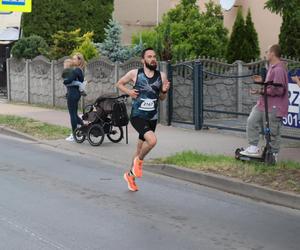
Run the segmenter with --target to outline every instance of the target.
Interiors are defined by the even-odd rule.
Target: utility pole
[[[159,21],[159,0],[157,0],[156,5],[157,9],[156,10],[156,24],[158,27]]]

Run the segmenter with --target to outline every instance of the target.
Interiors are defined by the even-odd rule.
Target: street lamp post
[[[159,0],[157,0],[156,5],[157,9],[156,7],[156,24],[158,27],[159,21]]]

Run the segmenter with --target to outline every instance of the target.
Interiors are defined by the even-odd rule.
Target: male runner
[[[143,161],[145,157],[157,143],[157,140],[154,132],[156,128],[158,116],[158,100],[164,100],[170,87],[170,83],[167,78],[166,74],[157,70],[157,60],[155,51],[151,48],[148,48],[142,51],[142,58],[143,68],[131,70],[124,76],[120,79],[116,85],[121,91],[132,97],[132,107],[130,120],[132,125],[138,133],[139,137],[136,151],[133,158],[133,162],[130,171],[124,173],[124,178],[128,185],[128,189],[134,192],[139,190],[135,182],[135,177],[140,178],[142,177],[142,169]],[[129,89],[125,85],[132,81],[134,85],[133,89]]]

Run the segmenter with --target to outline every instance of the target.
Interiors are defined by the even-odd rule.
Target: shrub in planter
[[[14,58],[19,58],[31,59],[37,56],[45,53],[49,49],[48,45],[45,40],[41,37],[36,35],[32,35],[32,36],[22,38],[14,44],[14,45],[11,52]]]

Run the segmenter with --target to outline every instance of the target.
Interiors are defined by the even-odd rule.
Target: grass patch
[[[273,166],[266,165],[262,163],[252,162],[246,162],[238,161],[233,157],[221,155],[207,155],[192,151],[185,151],[169,156],[171,157],[157,159],[153,160],[154,163],[166,164],[170,164],[211,173],[237,178],[247,182],[255,183],[263,186],[267,186],[277,190],[290,191],[300,193],[300,163],[291,161],[282,161]]]
[[[3,125],[16,130],[30,135],[37,138],[50,140],[59,139],[66,137],[70,133],[70,129],[68,128],[56,125],[53,125],[42,122],[32,119],[17,116],[7,115],[0,115],[0,125]]]

